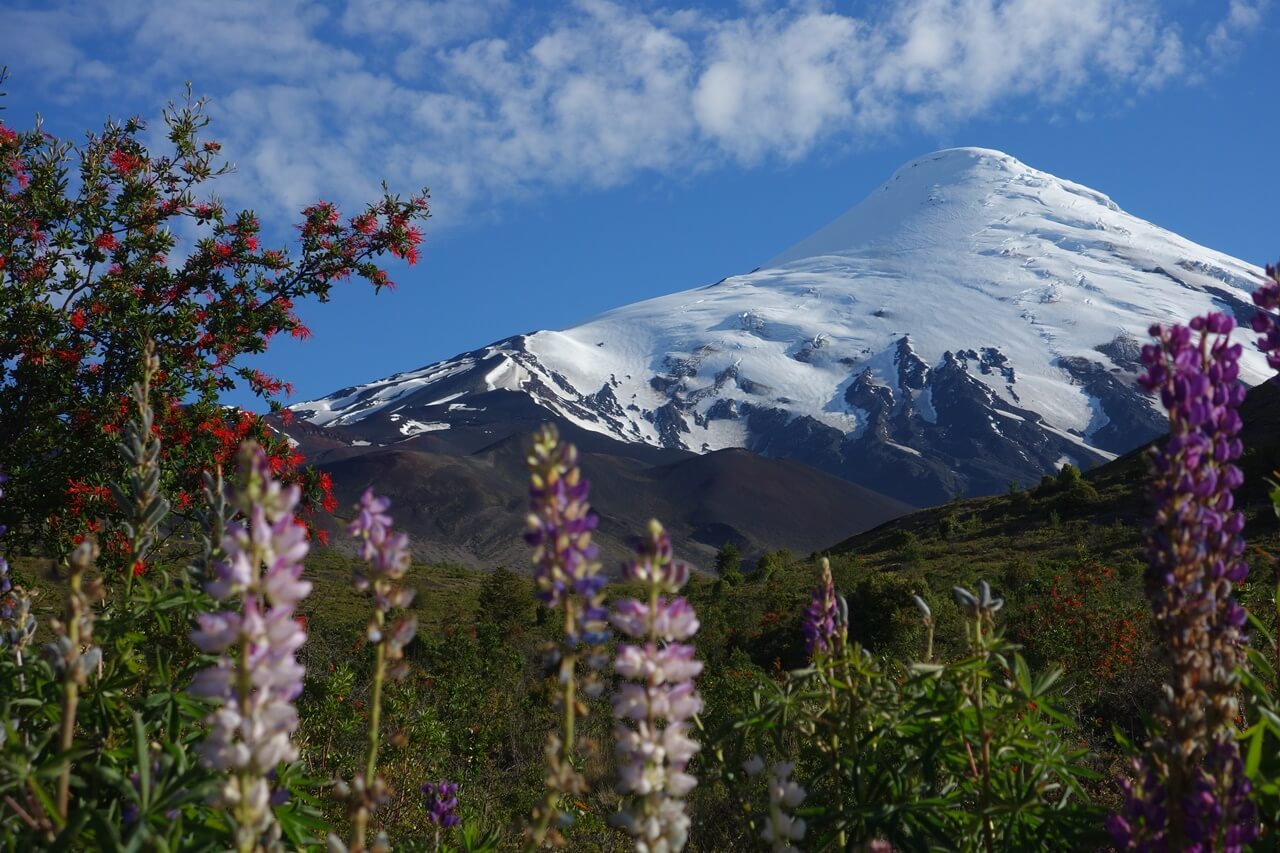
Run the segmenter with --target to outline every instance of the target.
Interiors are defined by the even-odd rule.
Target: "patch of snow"
[[[400,425],[399,430],[401,434],[408,437],[428,432],[447,430],[451,428],[450,424],[442,422],[428,422],[424,423],[408,419],[405,419]]]

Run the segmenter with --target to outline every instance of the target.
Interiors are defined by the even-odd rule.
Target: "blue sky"
[[[313,339],[280,342],[259,365],[297,385],[295,401],[424,364],[521,332],[572,325],[608,308],[749,271],[855,204],[905,162],[937,148],[968,144],[1001,149],[1031,165],[1102,190],[1132,213],[1258,265],[1280,256],[1280,170],[1274,153],[1280,138],[1280,15],[1268,0],[909,0],[895,3],[805,2],[515,2],[511,0],[278,0],[62,2],[5,0],[0,7],[0,62],[10,65],[5,122],[23,127],[39,110],[51,131],[78,137],[107,114],[151,117],[189,81],[212,100],[213,132],[239,170],[218,189],[231,205],[255,207],[269,223],[292,223],[300,206],[322,196],[352,209],[386,178],[398,191],[430,186],[435,210],[418,267],[391,266],[399,290],[376,297],[360,285],[344,287],[328,305],[303,306]]]

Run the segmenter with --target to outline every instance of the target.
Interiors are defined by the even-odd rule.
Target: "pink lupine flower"
[[[636,851],[682,850],[688,838],[689,821],[682,800],[698,783],[685,769],[700,747],[690,736],[690,720],[701,710],[703,704],[691,681],[701,672],[702,663],[693,659],[694,647],[684,644],[700,627],[694,610],[684,598],[667,599],[667,595],[677,593],[689,577],[686,565],[673,562],[670,538],[657,521],[651,521],[648,540],[640,546],[638,557],[624,568],[628,578],[647,585],[647,603],[628,598],[617,605],[612,621],[617,630],[640,643],[619,645],[614,669],[623,680],[613,698],[616,750],[619,756],[619,790],[633,796],[630,805],[618,816],[618,823],[635,838]]]
[[[300,496],[298,486],[284,486],[273,478],[268,460],[257,444],[245,443],[240,453],[241,487],[233,493],[231,502],[244,518],[228,525],[222,544],[227,557],[214,566],[214,574],[205,587],[215,599],[234,602],[239,608],[198,616],[198,626],[190,638],[204,653],[220,655],[217,662],[194,679],[191,692],[216,700],[220,705],[208,719],[211,730],[201,749],[202,759],[211,767],[227,774],[216,800],[233,815],[239,848],[251,850],[275,822],[270,809],[272,773],[280,763],[295,761],[298,754],[291,738],[299,723],[294,701],[302,691],[304,669],[295,656],[307,636],[295,613],[298,603],[310,593],[311,583],[300,578],[308,546],[305,531],[293,515]]]

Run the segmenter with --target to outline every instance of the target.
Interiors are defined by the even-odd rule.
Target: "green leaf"
[[[1249,746],[1246,758],[1245,767],[1246,776],[1252,779],[1256,776],[1262,757],[1262,746],[1265,732],[1262,726],[1256,724],[1240,736],[1249,738]]]
[[[151,790],[151,763],[145,729],[141,715],[134,711],[133,720],[135,759],[139,781],[139,790],[141,807],[145,811],[149,807]]]

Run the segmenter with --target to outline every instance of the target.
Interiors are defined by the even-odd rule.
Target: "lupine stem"
[[[250,659],[250,643],[247,636],[241,635],[236,665],[237,690],[240,713],[243,719],[248,719],[252,716],[251,699],[253,689],[252,678],[248,663]],[[247,798],[242,796],[236,807],[237,819],[236,833],[237,849],[240,853],[252,853],[257,842],[249,829],[250,817],[247,813]],[[251,783],[250,769],[246,766],[239,769],[238,774],[240,789],[243,792],[248,790]]]
[[[961,587],[953,587],[953,597],[960,609],[972,620],[970,625],[966,625],[966,637],[972,627],[971,650],[977,663],[968,687],[969,699],[973,703],[979,746],[980,765],[975,766],[969,739],[964,740],[972,769],[980,784],[979,801],[979,815],[982,826],[983,847],[989,853],[994,853],[995,847],[994,830],[991,818],[992,795],[991,786],[991,743],[993,735],[988,727],[985,712],[984,686],[986,669],[990,660],[983,623],[989,623],[994,629],[994,615],[1003,605],[1003,599],[994,597],[986,581],[980,581],[977,595]],[[922,609],[926,619],[932,618],[925,605]],[[918,600],[918,606],[924,603]]]
[[[167,511],[168,502],[158,492],[159,477],[152,478],[152,488],[147,488],[148,475],[157,470],[161,442],[151,434],[154,416],[150,403],[151,383],[159,367],[159,361],[155,354],[154,343],[148,340],[143,352],[141,381],[132,387],[134,400],[138,408],[137,421],[129,426],[123,453],[132,464],[133,506],[120,505],[121,511],[132,509],[134,514],[133,529],[129,544],[129,554],[135,562],[126,567],[125,600],[131,595],[135,579],[134,566],[145,557],[145,552],[151,541],[151,526],[146,519],[154,504],[163,502]]]
[[[78,702],[77,662],[79,657],[80,629],[79,609],[81,604],[81,572],[73,559],[69,579],[69,591],[66,604],[67,612],[67,639],[70,645],[64,679],[64,694],[60,738],[60,754],[64,757],[59,779],[57,806],[58,813],[64,822],[68,818],[70,793],[71,762],[66,756],[73,744]]]
[[[989,853],[994,853],[995,846],[990,813],[991,801],[991,733],[987,728],[984,713],[984,690],[982,669],[977,669],[974,674],[974,697],[976,721],[981,742],[981,791],[980,812],[985,850]],[[975,620],[976,649],[985,666],[988,658],[983,630],[983,611],[978,610]]]
[[[572,759],[576,725],[576,674],[577,658],[576,654],[562,654],[559,675],[561,690],[560,701],[562,705],[561,731],[557,746],[556,763],[559,767],[569,766]],[[560,793],[558,787],[548,786],[544,805],[531,829],[529,841],[526,845],[525,850],[539,849],[546,841],[553,818],[559,813]],[[572,599],[565,599],[565,631],[571,630],[575,623]]]
[[[380,744],[381,707],[383,686],[386,669],[386,643],[379,641],[376,646],[375,662],[370,709],[369,740],[369,753],[366,765],[365,776],[365,785],[372,785],[376,777],[378,752]],[[357,808],[353,817],[353,853],[361,853],[366,849],[367,837],[367,827],[370,816],[370,808],[366,803]],[[375,620],[380,630],[385,627],[385,620],[382,611],[375,611]]]
[[[375,778],[380,740],[380,734],[382,695],[386,669],[386,648],[384,643],[379,642],[376,649],[375,666],[373,681],[370,711],[369,754],[366,769],[366,779],[371,781]],[[385,628],[385,620],[382,611],[376,611],[375,618],[379,628]]]
[[[101,583],[97,580],[90,581],[86,590],[85,574],[92,566],[98,555],[97,544],[91,540],[86,540],[76,547],[69,559],[68,591],[66,601],[65,624],[55,624],[55,629],[60,636],[49,648],[62,667],[64,686],[59,752],[61,764],[55,812],[64,824],[69,814],[71,771],[69,756],[74,740],[80,686],[94,666],[101,661],[101,650],[92,646],[82,650],[81,645],[92,643],[93,627],[93,603],[101,598]]]
[[[329,849],[362,853],[366,850],[367,832],[372,815],[385,799],[386,786],[377,775],[381,730],[383,688],[388,679],[397,680],[405,675],[404,648],[416,633],[416,617],[403,614],[388,631],[387,616],[392,608],[407,608],[414,597],[414,590],[400,584],[411,564],[407,535],[391,532],[390,499],[377,496],[368,488],[356,508],[357,514],[346,531],[360,540],[360,557],[370,565],[354,570],[353,584],[357,592],[371,591],[374,603],[373,615],[367,629],[367,639],[375,646],[375,663],[371,691],[367,757],[363,776],[357,774],[351,786],[339,781],[334,792],[347,801],[353,836],[349,849],[333,834],[329,839]]]

